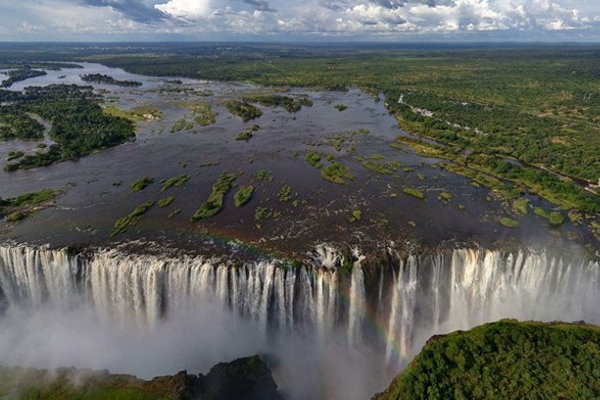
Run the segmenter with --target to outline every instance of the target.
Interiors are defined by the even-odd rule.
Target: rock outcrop
[[[65,368],[51,371],[23,368],[0,368],[0,400],[17,400],[35,398],[36,400],[77,399],[111,400],[117,398],[123,400],[282,400],[277,386],[266,363],[258,356],[236,359],[227,363],[220,363],[213,367],[207,375],[193,375],[183,371],[171,376],[163,376],[148,380],[143,380],[131,375],[112,374],[107,371],[98,371],[71,369]]]

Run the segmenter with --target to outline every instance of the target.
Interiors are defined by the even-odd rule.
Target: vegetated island
[[[43,126],[31,118],[28,113],[34,114],[50,122],[52,127],[47,134],[55,142],[44,151],[28,154],[16,161],[6,164],[4,168],[6,172],[49,165],[55,162],[76,159],[101,149],[121,144],[135,138],[135,124],[127,119],[106,114],[98,103],[103,99],[93,92],[92,88],[73,85],[50,85],[45,87],[28,87],[22,93],[5,90],[0,90],[0,103],[8,103],[0,106],[0,122],[4,125],[0,130],[0,139],[20,138],[24,139],[39,138],[43,137]]]
[[[12,86],[15,82],[23,81],[30,78],[47,75],[46,71],[34,69],[28,66],[24,66],[24,67],[14,70],[7,71],[8,79],[3,80],[0,84],[0,87],[8,87]]]
[[[80,77],[83,81],[88,82],[92,82],[102,84],[114,85],[118,86],[127,87],[137,87],[142,86],[142,83],[138,81],[118,80],[108,75],[102,74],[87,74],[85,75],[81,75]]]
[[[387,390],[373,397],[374,400],[427,399],[600,399],[600,327],[583,324],[527,322],[503,320],[476,327],[468,331],[459,331],[445,335],[432,337],[421,351],[404,371],[395,378]]]
[[[215,400],[280,400],[282,397],[267,365],[258,355],[235,360],[231,362],[216,364],[207,375],[193,375],[183,371],[175,375],[158,377],[148,381],[142,380],[130,375],[111,374],[107,371],[102,372],[71,369],[61,369],[53,371],[19,368],[10,368],[0,367],[0,393],[13,400],[52,400],[56,399],[69,400],[81,399],[94,400],[177,400],[192,399]]]
[[[47,207],[61,192],[57,190],[48,189],[44,189],[38,192],[32,192],[23,194],[13,198],[9,198],[5,199],[0,197],[0,219],[6,217],[7,222],[18,222]]]

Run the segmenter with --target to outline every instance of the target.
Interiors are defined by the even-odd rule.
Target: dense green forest
[[[17,106],[5,106],[0,108],[0,140],[10,140],[14,139],[31,140],[38,140],[43,138],[44,129],[43,125],[24,112]]]
[[[506,320],[480,326],[465,332],[460,331],[446,335],[431,338],[426,345],[410,364],[392,383],[386,391],[374,397],[375,400],[424,399],[563,399],[596,399],[600,397],[600,328],[587,325],[553,323],[519,322]]]
[[[47,165],[57,161],[70,160],[84,156],[96,150],[121,144],[135,137],[134,124],[125,118],[106,115],[98,104],[101,99],[93,93],[92,88],[73,85],[52,85],[45,87],[29,87],[23,92],[0,91],[0,102],[7,101],[11,104],[0,107],[0,122],[9,123],[0,129],[0,134],[4,139],[17,138],[40,138],[44,128],[26,114],[32,113],[52,123],[49,136],[55,143],[45,150],[26,155],[17,161],[6,164],[5,170],[12,171],[22,168],[30,168]]]

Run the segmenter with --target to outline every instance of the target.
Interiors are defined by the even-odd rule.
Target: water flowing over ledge
[[[275,260],[251,261],[243,263],[197,256],[167,257],[127,254],[118,250],[97,250],[75,255],[63,250],[4,245],[0,247],[0,298],[5,309],[11,307],[35,308],[48,305],[69,310],[84,305],[91,307],[99,317],[146,328],[156,326],[174,310],[202,306],[207,302],[216,302],[242,317],[258,323],[265,333],[276,331],[293,331],[316,339],[338,337],[351,347],[368,346],[378,350],[390,363],[398,363],[413,355],[429,336],[504,318],[600,322],[600,264],[583,258],[554,256],[544,251],[524,251],[508,252],[479,249],[459,249],[430,254],[399,257],[382,265],[366,268],[359,252],[355,252],[352,263],[342,264],[343,255],[324,246],[316,250],[314,266],[290,266]]]

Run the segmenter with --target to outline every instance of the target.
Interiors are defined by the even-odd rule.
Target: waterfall
[[[337,267],[341,258],[330,251],[318,250],[314,265],[292,266],[273,260],[251,261],[235,263],[222,259],[197,256],[167,257],[127,254],[115,249],[91,251],[87,254],[73,255],[64,250],[0,245],[0,300],[5,307],[38,307],[48,304],[68,310],[84,304],[95,310],[99,318],[146,327],[156,326],[173,310],[186,307],[201,307],[207,301],[217,302],[241,317],[253,320],[265,330],[295,331],[318,339],[338,335],[352,347],[374,343],[390,363],[400,362],[413,355],[429,336],[504,318],[600,322],[600,264],[585,258],[554,256],[544,251],[514,251],[459,249],[442,251],[436,254],[399,257],[395,265],[367,267],[363,258],[355,251],[355,261],[349,272]]]

